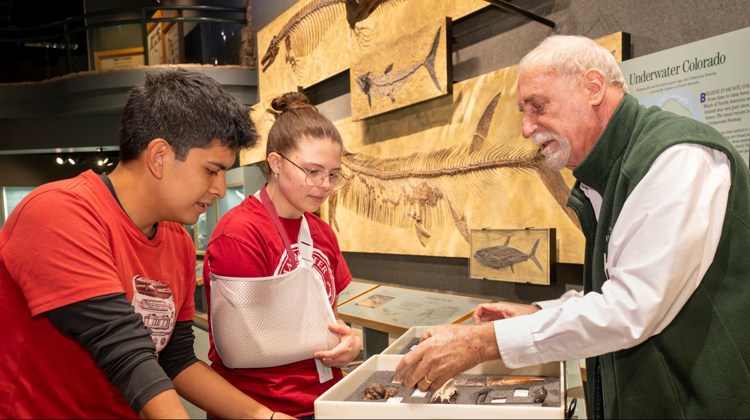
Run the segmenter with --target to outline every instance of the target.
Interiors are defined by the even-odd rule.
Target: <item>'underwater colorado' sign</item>
[[[646,106],[656,105],[666,110],[709,123],[720,132],[740,151],[746,162],[750,162],[750,57],[747,53],[747,41],[750,37],[750,27],[623,62],[620,65],[629,87],[629,93],[636,97]]]

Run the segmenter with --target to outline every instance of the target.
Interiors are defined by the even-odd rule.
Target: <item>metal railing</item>
[[[0,28],[0,43],[21,43],[25,45],[42,46],[49,48],[64,49],[66,57],[64,70],[66,74],[73,71],[71,52],[79,46],[71,41],[76,34],[106,27],[136,24],[141,26],[141,41],[144,53],[144,62],[148,66],[148,24],[154,22],[189,22],[213,24],[229,24],[246,25],[245,8],[239,7],[231,7],[196,5],[189,6],[153,6],[133,8],[122,8],[103,10],[89,13],[79,16],[72,16],[62,20],[25,28]],[[158,11],[180,11],[179,15],[174,17],[151,17]],[[241,15],[235,18],[203,16],[213,14]],[[197,16],[183,16],[184,12],[190,12]],[[138,15],[138,18],[122,17]]]

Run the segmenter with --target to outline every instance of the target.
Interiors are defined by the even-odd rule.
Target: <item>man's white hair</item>
[[[600,70],[605,76],[607,85],[622,86],[623,92],[627,93],[628,88],[621,70],[616,62],[612,53],[592,40],[584,36],[562,35],[552,35],[543,40],[539,45],[522,58],[519,64],[519,73],[529,66],[543,65],[548,67],[557,74],[577,83],[581,74],[586,71],[594,68]]]

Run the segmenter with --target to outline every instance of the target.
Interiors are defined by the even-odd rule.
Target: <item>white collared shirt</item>
[[[605,265],[608,275],[600,293],[591,292],[584,295],[572,290],[553,301],[535,302],[544,309],[531,315],[494,321],[497,342],[504,364],[513,368],[550,362],[585,358],[632,347],[661,332],[675,317],[699,285],[714,258],[722,229],[731,181],[729,159],[722,152],[695,144],[684,144],[670,147],[657,158],[649,171],[627,199],[612,231],[607,251]],[[596,191],[585,187],[584,192],[591,201],[598,220],[602,199]]]

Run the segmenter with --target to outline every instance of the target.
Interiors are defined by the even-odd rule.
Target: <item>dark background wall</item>
[[[512,65],[546,36],[554,32],[564,34],[580,34],[595,38],[619,31],[628,32],[631,36],[633,55],[637,57],[750,26],[749,2],[745,0],[717,0],[709,2],[702,0],[514,0],[513,4],[541,15],[557,23],[554,29],[496,8],[491,8],[455,22],[453,26],[454,50],[453,58],[454,80],[461,81]],[[548,287],[468,279],[468,259],[356,253],[345,253],[347,261],[354,276],[381,283],[525,302],[553,298],[567,289],[580,287],[581,265],[558,264],[555,284]],[[34,185],[74,175],[75,169],[58,167],[39,155],[0,156],[0,185]],[[320,109],[334,120],[348,117],[348,74],[342,74],[311,90],[320,98]],[[62,146],[68,144],[86,128],[78,126],[72,120],[55,127],[28,126],[28,148],[33,149],[38,144],[56,143]],[[253,26],[260,29],[296,2],[291,0],[252,0]],[[101,144],[113,144],[113,140],[102,139]],[[0,132],[0,144],[5,134]],[[101,115],[106,119],[112,115]]]

